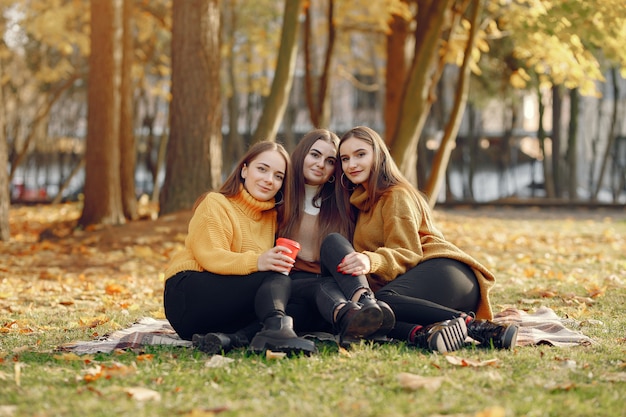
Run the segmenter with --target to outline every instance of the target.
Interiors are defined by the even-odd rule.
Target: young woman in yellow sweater
[[[402,175],[392,158],[382,138],[369,127],[356,127],[342,136],[339,147],[340,171],[340,183],[338,201],[356,222],[352,245],[339,236],[334,234],[331,244],[333,253],[343,250],[337,261],[337,269],[346,274],[366,274],[377,298],[389,304],[396,314],[397,324],[388,336],[440,351],[456,350],[462,346],[453,333],[467,334],[484,346],[511,348],[515,346],[518,326],[500,326],[490,321],[492,314],[488,294],[496,279],[484,266],[444,238],[433,222],[431,211],[426,201]],[[454,331],[439,332],[442,321],[452,326]]]
[[[293,329],[293,321],[285,312],[291,289],[291,279],[285,274],[294,262],[285,252],[289,248],[274,246],[278,215],[277,206],[281,208],[281,214],[289,208],[283,197],[289,194],[290,183],[287,179],[290,159],[282,145],[269,141],[255,144],[244,155],[218,192],[209,192],[199,198],[190,221],[184,249],[173,257],[166,270],[164,304],[166,317],[181,338],[192,341],[195,346],[206,353],[215,353],[249,345],[252,351],[261,352],[267,349],[281,352],[310,354],[316,351],[314,342],[297,337]]]
[[[291,208],[289,216],[285,216],[278,235],[290,238],[300,243],[301,247],[290,275],[292,279],[292,295],[288,307],[288,313],[294,317],[298,332],[327,330],[338,334],[342,343],[373,336],[377,333],[386,334],[393,326],[396,320],[389,306],[375,299],[365,276],[348,276],[336,281],[332,274],[320,266],[320,247],[322,239],[332,231],[349,236],[349,222],[337,208],[335,192],[335,167],[339,139],[336,134],[325,129],[314,129],[303,136],[291,154],[291,165],[292,193],[286,196]]]

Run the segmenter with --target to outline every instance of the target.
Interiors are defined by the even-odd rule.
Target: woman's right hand
[[[276,246],[261,254],[258,259],[257,264],[259,271],[274,271],[284,273],[289,272],[295,262],[292,258],[288,256],[285,252],[289,251],[289,249],[283,246]]]
[[[337,271],[344,274],[356,276],[368,274],[370,272],[371,264],[370,260],[368,256],[362,253],[356,252],[351,252],[345,256],[338,266]]]

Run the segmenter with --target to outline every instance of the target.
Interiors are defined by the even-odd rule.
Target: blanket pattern
[[[579,331],[571,329],[565,326],[575,327],[579,325],[574,319],[561,318],[551,309],[547,307],[541,307],[532,313],[512,308],[508,308],[495,315],[494,322],[505,324],[515,322],[519,327],[517,346],[525,346],[545,344],[557,347],[563,347],[589,345],[594,341]],[[192,347],[192,342],[180,339],[167,320],[144,317],[128,328],[116,331],[98,340],[73,342],[59,346],[57,350],[79,354],[110,353],[117,349],[136,349],[151,345],[167,345],[185,347]],[[327,334],[323,335],[315,334],[315,338],[323,340],[333,340],[333,335]]]

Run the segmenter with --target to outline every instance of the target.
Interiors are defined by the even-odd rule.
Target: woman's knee
[[[324,267],[332,269],[343,259],[343,257],[349,253],[354,252],[354,249],[350,242],[343,236],[337,233],[331,233],[325,237],[321,245],[320,254],[321,261]],[[332,270],[328,271],[332,273]]]
[[[393,299],[399,295],[395,290],[386,288],[381,289],[375,293],[375,295],[377,299],[388,303],[393,302]]]
[[[346,245],[351,246],[349,241],[345,237],[338,233],[330,233],[323,239],[321,247],[322,247],[322,250],[326,248],[330,248],[345,247]]]

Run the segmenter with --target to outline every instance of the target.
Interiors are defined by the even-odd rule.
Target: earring
[[[334,175],[332,175],[327,182],[332,184],[333,183],[334,183],[336,179]]]
[[[344,178],[349,184],[350,182],[345,175],[343,172],[340,178],[340,183],[342,187],[343,188],[349,191],[353,191],[356,187],[357,186],[353,184],[353,186],[351,187],[347,185],[344,184]]]

